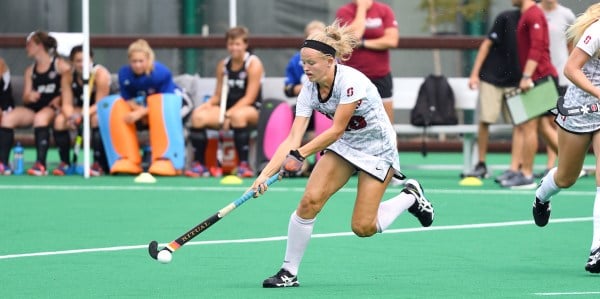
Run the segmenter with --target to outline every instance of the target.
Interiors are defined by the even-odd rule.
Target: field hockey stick
[[[201,233],[223,218],[229,213],[253,197],[256,191],[252,190],[248,190],[239,198],[229,204],[182,235],[168,244],[163,248],[159,250],[157,241],[152,241],[149,243],[148,250],[150,256],[154,259],[158,259],[159,252],[166,250],[169,254],[174,252]],[[278,180],[279,172],[269,178],[266,182],[266,185],[269,186]]]
[[[225,118],[226,109],[228,92],[228,76],[226,71],[223,75],[221,87],[220,102],[219,123],[222,126],[224,122]]]
[[[224,136],[223,138],[224,133],[222,129],[225,119],[226,108],[227,104],[228,90],[229,85],[228,84],[228,76],[227,71],[225,71],[222,78],[221,90],[220,99],[219,124],[218,138],[217,161],[219,165],[217,166],[222,167],[223,163],[224,150],[223,148]]]
[[[76,135],[73,147],[73,151],[72,166],[76,173],[78,159],[83,141],[83,130],[82,125],[83,116],[80,115],[75,122],[76,127],[75,129]],[[95,81],[95,73],[90,71],[90,75],[88,83],[89,89],[88,89],[90,97],[91,96]]]
[[[574,116],[581,115],[589,113],[596,113],[600,112],[600,103],[587,104],[578,106],[570,107],[564,107],[564,97],[558,97],[557,105],[557,109],[560,114],[564,116]]]

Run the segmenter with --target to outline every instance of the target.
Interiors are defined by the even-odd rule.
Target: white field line
[[[436,226],[424,228],[393,229],[383,232],[387,234],[394,234],[418,232],[437,231],[458,230],[515,226],[534,225],[532,220],[526,220],[524,221],[494,222],[490,223]],[[16,254],[0,255],[0,260],[45,256],[103,252],[146,249],[149,245],[134,245],[130,246],[119,246],[98,248],[80,249],[66,250]],[[240,243],[251,243],[270,242],[286,240],[288,236],[241,239],[227,240],[199,241],[192,241],[185,244],[185,246],[196,245],[231,244]],[[583,217],[579,218],[563,218],[550,220],[551,223],[563,223],[586,222],[591,221],[593,217]],[[337,237],[354,236],[353,232],[338,232],[336,233],[313,234],[312,238],[330,238]],[[167,244],[160,244],[161,247]]]
[[[579,292],[545,292],[533,293],[533,295],[540,296],[574,296],[578,295],[583,296],[592,295],[596,295],[600,294],[600,291],[591,291],[583,292],[585,291],[581,291]]]

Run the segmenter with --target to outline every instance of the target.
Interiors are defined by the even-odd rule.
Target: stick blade
[[[148,252],[151,257],[156,260],[158,255],[159,250],[158,249],[158,242],[156,241],[151,241],[148,246]]]

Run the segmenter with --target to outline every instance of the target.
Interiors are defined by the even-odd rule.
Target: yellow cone
[[[460,186],[482,186],[483,184],[482,180],[476,177],[464,177],[459,183]]]
[[[234,175],[227,175],[221,179],[220,183],[226,185],[237,185],[242,184],[243,180],[238,177]]]
[[[134,182],[139,183],[156,183],[157,180],[151,174],[147,172],[144,172],[140,174],[134,179]]]

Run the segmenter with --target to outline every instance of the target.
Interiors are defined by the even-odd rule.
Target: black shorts
[[[375,85],[382,99],[391,98],[392,96],[393,85],[393,81],[391,73],[389,73],[385,76],[380,78],[370,78],[371,82]]]

